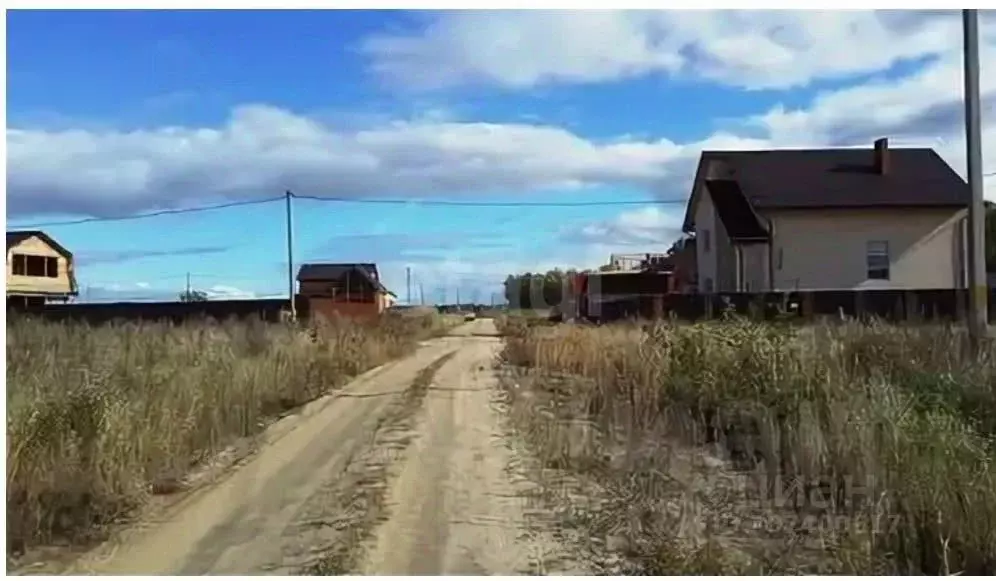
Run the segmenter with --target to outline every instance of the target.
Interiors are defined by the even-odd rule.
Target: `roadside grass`
[[[375,323],[356,323],[345,320],[325,321],[308,329],[260,322],[200,322],[181,325],[139,323],[93,326],[26,319],[7,320],[7,559],[32,546],[53,543],[84,543],[101,538],[108,524],[127,516],[153,493],[168,493],[182,488],[184,476],[241,438],[257,434],[281,414],[337,388],[364,371],[412,352],[421,340],[444,333],[454,321],[432,314],[420,317],[387,317]]]
[[[624,572],[632,574],[831,572],[835,573],[996,574],[996,401],[996,348],[989,346],[979,357],[965,358],[959,328],[847,324],[802,327],[733,319],[688,325],[535,326],[511,320],[501,325],[505,335],[504,361],[517,370],[504,380],[515,426],[547,467],[594,481],[613,498],[599,518],[585,517],[588,533],[618,537],[615,550],[625,556]]]

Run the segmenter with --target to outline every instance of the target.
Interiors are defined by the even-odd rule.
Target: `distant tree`
[[[185,290],[179,294],[179,300],[182,302],[203,302],[208,300],[208,296],[206,292],[197,290]]]
[[[569,292],[571,281],[578,271],[573,269],[563,270],[557,268],[541,274],[528,272],[517,275],[507,275],[504,285],[504,296],[509,306],[514,309],[547,308],[561,305],[565,297],[565,293]]]

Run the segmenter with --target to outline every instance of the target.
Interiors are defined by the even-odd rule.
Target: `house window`
[[[703,250],[706,254],[711,251],[711,235],[710,230],[706,229],[702,231]]]
[[[26,255],[22,254],[13,254],[13,275],[22,276],[26,275]]]
[[[778,250],[777,257],[777,267],[776,265],[777,270],[782,270],[783,266],[784,255],[783,248],[779,248]]]
[[[888,280],[890,277],[890,267],[888,241],[869,241],[867,244],[866,261],[867,265],[867,275],[868,279],[877,280]]]
[[[706,293],[712,293],[714,289],[714,285],[712,277],[706,277],[704,283],[704,289]]]
[[[50,257],[20,254],[13,254],[13,263],[12,274],[19,276],[41,277],[58,278],[58,259],[55,257]]]

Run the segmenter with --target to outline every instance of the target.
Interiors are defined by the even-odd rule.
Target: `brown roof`
[[[51,247],[60,253],[68,259],[73,257],[72,253],[52,238],[42,231],[36,230],[25,230],[21,231],[6,231],[6,249],[8,250],[12,247],[32,237],[37,237],[46,242]]]
[[[380,281],[377,266],[372,263],[314,263],[310,264],[304,264],[300,267],[297,277],[297,281],[342,281],[348,273],[357,273],[371,284],[374,289],[393,295]]]
[[[875,171],[875,151],[871,148],[857,149],[764,150],[760,151],[704,151],[701,156],[695,180],[696,187],[705,179],[704,170],[713,159],[728,163],[731,172],[722,179],[735,180],[753,209],[814,209],[892,207],[964,207],[969,204],[971,196],[967,183],[931,148],[888,148],[889,168],[885,175]],[[690,204],[685,219],[686,232],[695,226]]]

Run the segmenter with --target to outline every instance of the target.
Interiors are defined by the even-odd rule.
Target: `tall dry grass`
[[[447,326],[439,316],[405,316],[362,325],[339,319],[306,332],[297,327],[251,322],[168,324],[125,324],[97,327],[22,319],[7,322],[7,521],[8,555],[29,545],[61,539],[78,540],[139,506],[157,484],[174,481],[239,438],[257,433],[277,414],[316,398],[365,370],[413,351],[417,341],[438,333]]]
[[[521,429],[550,464],[577,471],[597,467],[612,478],[633,483],[650,469],[668,473],[659,441],[679,437],[691,447],[718,443],[731,466],[761,477],[769,508],[834,518],[848,530],[822,530],[823,564],[811,563],[836,572],[996,574],[996,348],[988,347],[979,357],[965,358],[960,329],[850,324],[804,328],[739,320],[683,325],[536,328],[513,320],[502,325],[507,334],[504,358],[517,367],[533,370],[507,383]],[[697,555],[675,555],[675,537],[660,536],[649,547],[645,537],[628,546],[641,545],[642,572],[729,572],[710,542],[687,550]],[[736,571],[766,572],[786,567],[766,560]],[[794,485],[803,495],[792,495],[788,506],[774,507],[770,499],[787,497]],[[611,462],[613,448],[625,448],[626,462]],[[758,533],[741,534],[740,548],[759,540]],[[586,438],[569,433],[583,424]]]

